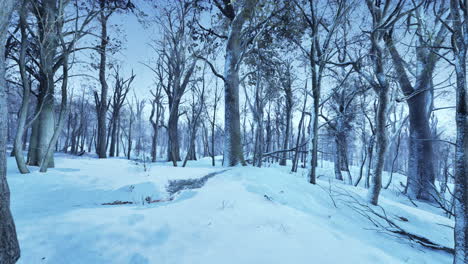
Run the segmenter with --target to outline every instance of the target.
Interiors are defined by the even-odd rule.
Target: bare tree
[[[353,103],[358,94],[362,92],[361,87],[351,81],[347,80],[351,72],[351,70],[346,73],[343,72],[336,77],[339,82],[337,86],[333,89],[329,98],[329,111],[332,115],[330,119],[321,113],[320,115],[326,122],[331,131],[330,131],[334,138],[335,144],[334,166],[335,168],[335,178],[339,180],[343,180],[342,171],[346,171],[348,175],[348,183],[353,185],[351,173],[349,169],[348,148],[348,140],[350,136],[349,130],[350,132],[352,129],[352,124],[355,114],[354,115],[355,106]]]
[[[316,1],[310,0],[304,5],[299,1],[295,0],[295,5],[300,11],[302,17],[306,23],[307,33],[309,41],[301,43],[299,39],[291,38],[301,50],[306,57],[310,66],[311,74],[312,103],[310,108],[311,120],[312,124],[310,128],[309,160],[310,164],[308,175],[309,183],[316,184],[316,169],[318,157],[318,148],[319,110],[323,75],[328,62],[332,59],[333,55],[332,51],[335,47],[332,40],[336,33],[339,25],[345,21],[346,16],[350,10],[350,1],[339,0],[335,5],[330,5],[325,1]],[[322,22],[326,16],[332,23],[327,26]],[[319,11],[318,8],[332,9],[327,12]]]
[[[68,59],[70,55],[81,48],[76,46],[78,41],[89,32],[87,28],[96,15],[92,6],[84,9],[81,5],[74,5],[76,11],[69,17],[65,18],[68,1],[60,0],[39,1],[23,1],[23,6],[20,16],[21,39],[18,57],[11,56],[17,63],[20,69],[20,75],[23,86],[23,101],[19,116],[16,144],[21,145],[21,137],[29,126],[33,125],[30,140],[28,156],[29,165],[42,165],[43,161],[49,167],[54,166],[53,153],[55,145],[53,141],[59,140],[57,135],[54,139],[54,134],[60,134],[66,112],[66,100],[62,100],[58,122],[56,124],[54,115],[55,83],[61,83],[62,95],[67,91],[68,71]],[[32,93],[38,97],[34,116],[26,124],[31,83],[28,76],[33,76],[39,85],[38,94]],[[16,153],[17,164],[23,174],[28,172],[21,153]],[[34,16],[35,23],[27,23],[29,8]],[[53,78],[61,67],[64,71],[58,79]],[[28,64],[26,58],[31,62]]]
[[[359,62],[353,64],[354,69],[368,82],[377,95],[378,103],[377,110],[375,116],[375,125],[374,129],[375,133],[376,161],[368,195],[369,202],[374,205],[377,205],[380,192],[382,185],[382,174],[387,146],[387,136],[386,119],[388,103],[389,81],[386,72],[388,65],[385,55],[384,48],[384,37],[388,35],[388,31],[399,19],[411,11],[402,12],[404,5],[404,1],[398,1],[393,7],[390,0],[386,0],[384,4],[376,0],[366,0],[367,7],[372,18],[372,24],[369,33],[370,45],[369,56],[373,73],[369,74],[362,69]]]
[[[134,8],[133,3],[129,0],[96,0],[99,4],[99,14],[98,18],[100,23],[101,30],[100,35],[100,43],[97,49],[100,57],[99,64],[99,81],[101,86],[100,95],[95,91],[95,99],[98,122],[97,131],[97,147],[96,151],[100,159],[101,158],[107,158],[107,127],[106,123],[108,107],[108,85],[106,80],[107,56],[109,43],[108,26],[108,22],[110,18],[116,11],[123,10],[130,10]]]
[[[153,97],[151,104],[151,113],[149,119],[153,129],[152,142],[151,152],[152,162],[156,162],[157,156],[157,142],[159,129],[161,125],[160,122],[164,115],[164,108],[162,100],[162,87],[159,83],[156,86],[156,91],[150,91]]]
[[[23,139],[27,118],[30,101],[31,87],[31,82],[27,73],[26,66],[26,51],[28,47],[27,19],[28,9],[28,0],[23,0],[20,10],[19,23],[21,35],[20,51],[19,54],[18,63],[20,70],[20,74],[22,82],[23,90],[21,106],[19,111],[17,129],[14,144],[16,164],[20,173],[29,173],[29,169],[27,167],[25,162],[24,157],[23,151],[21,151],[23,143]]]
[[[436,2],[426,5],[419,5],[409,16],[415,20],[411,24],[410,28],[415,27],[416,43],[415,51],[416,55],[416,65],[415,80],[413,84],[407,72],[412,71],[410,62],[404,60],[400,54],[394,42],[393,31],[393,27],[385,38],[385,43],[390,52],[399,85],[405,96],[404,100],[406,101],[409,109],[409,130],[410,134],[409,149],[409,158],[407,184],[407,193],[410,197],[425,200],[432,200],[434,196],[434,184],[435,176],[433,154],[433,146],[434,142],[430,127],[430,119],[433,109],[434,88],[433,81],[433,75],[436,64],[440,58],[438,54],[447,33],[447,29],[438,17],[447,16],[447,9],[444,1]],[[435,12],[434,18],[434,22],[429,21],[432,12]]]
[[[207,115],[210,124],[211,136],[211,147],[210,154],[212,161],[212,166],[215,166],[215,137],[216,119],[219,102],[221,98],[221,91],[218,87],[218,80],[216,80],[215,83],[215,87],[213,93],[214,93],[214,97],[213,101],[212,106],[213,111],[211,117],[208,111],[208,107],[205,107],[206,113],[206,117]]]
[[[304,98],[304,102],[301,111],[301,117],[298,126],[295,148],[294,154],[292,162],[292,166],[291,171],[293,172],[297,172],[299,160],[299,155],[301,150],[300,145],[301,147],[301,136],[305,136],[304,135],[303,131],[305,126],[305,122],[306,110],[308,93],[307,92],[307,79],[306,81],[303,94]],[[302,142],[302,146],[304,143],[306,142]]]
[[[126,79],[120,76],[120,69],[116,67],[115,72],[115,77],[114,91],[111,103],[112,110],[111,117],[111,137],[109,154],[110,158],[115,156],[116,148],[118,140],[117,136],[118,125],[118,121],[120,117],[120,113],[123,106],[125,102],[127,95],[130,90],[132,82],[134,81],[135,76],[132,71],[132,73],[130,77]]]
[[[279,74],[280,88],[284,94],[285,106],[285,118],[284,122],[285,126],[284,132],[282,149],[285,150],[289,148],[289,142],[292,129],[291,127],[292,123],[292,112],[294,104],[293,91],[293,78],[294,78],[292,73],[293,69],[292,60],[286,60],[281,62],[281,66],[278,67],[277,72]],[[285,166],[286,164],[287,152],[283,152],[280,160],[279,165]]]
[[[196,160],[196,155],[195,142],[197,129],[199,125],[199,120],[205,106],[205,92],[206,86],[204,73],[206,73],[204,69],[202,72],[202,80],[201,88],[197,86],[197,84],[193,85],[191,90],[192,96],[192,102],[190,107],[191,109],[190,113],[191,114],[187,113],[187,123],[189,130],[189,139],[187,152],[182,166],[185,167],[188,160]]]
[[[214,3],[228,21],[229,29],[226,44],[226,50],[224,74],[222,75],[216,73],[217,76],[223,79],[225,88],[225,116],[224,120],[225,130],[224,154],[223,163],[224,166],[234,166],[245,163],[243,153],[241,138],[240,123],[239,100],[239,70],[245,52],[249,43],[246,30],[251,30],[251,28],[244,29],[245,23],[251,19],[257,4],[259,0],[246,0],[234,2],[223,0],[214,0]],[[214,66],[210,68],[214,71]]]
[[[157,19],[158,24],[161,26],[163,35],[161,40],[156,40],[153,47],[159,58],[158,59],[155,67],[148,66],[156,75],[158,80],[158,84],[161,85],[167,96],[169,107],[169,115],[167,125],[168,139],[167,160],[172,161],[174,166],[177,166],[177,162],[181,160],[180,155],[178,123],[181,114],[179,110],[182,98],[190,82],[196,66],[197,59],[194,55],[198,52],[194,45],[194,41],[192,37],[194,28],[187,25],[194,23],[197,18],[195,7],[196,2],[190,2],[178,0],[162,9],[162,13]]]
[[[37,48],[39,51],[39,60],[37,64],[40,69],[35,78],[39,81],[39,87],[38,102],[36,106],[36,112],[39,116],[33,125],[30,141],[28,156],[28,161],[29,165],[39,166],[44,158],[47,148],[53,136],[55,124],[54,109],[54,94],[55,82],[54,75],[61,65],[61,61],[57,61],[60,44],[58,34],[62,32],[63,28],[63,24],[60,20],[67,3],[60,0],[48,0],[39,2],[32,2],[33,6],[32,10],[37,22],[38,35],[37,40]],[[48,158],[48,167],[54,167],[53,154]]]

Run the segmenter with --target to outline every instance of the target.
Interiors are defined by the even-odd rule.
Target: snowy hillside
[[[209,159],[191,163],[191,168],[174,168],[164,163],[152,164],[147,172],[141,164],[121,159],[100,160],[90,157],[58,156],[58,167],[45,174],[34,172],[28,175],[17,174],[13,158],[9,160],[9,180],[12,196],[12,207],[23,255],[18,263],[47,263],[51,264],[74,263],[129,263],[133,264],[156,263],[400,263],[451,263],[453,256],[441,250],[431,250],[394,233],[384,232],[385,223],[365,211],[360,202],[365,193],[365,189],[349,187],[335,182],[330,186],[328,177],[320,176],[318,185],[314,186],[306,183],[303,173],[291,174],[287,168],[274,167],[268,168],[236,167],[211,177],[202,188],[183,190],[172,196],[165,190],[169,180],[199,178],[212,172],[225,170],[221,167],[211,168]],[[440,245],[453,248],[453,222],[431,208],[420,204],[416,207],[387,190],[381,198],[381,205],[389,219],[413,234],[423,236]],[[320,169],[318,174],[332,176],[331,169]],[[118,201],[132,204],[102,205]],[[383,213],[379,207],[372,207],[377,213]]]

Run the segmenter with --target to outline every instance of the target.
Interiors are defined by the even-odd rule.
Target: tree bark
[[[239,164],[245,165],[241,137],[240,122],[239,99],[239,66],[241,62],[241,53],[243,49],[242,38],[242,29],[245,22],[250,19],[258,0],[245,0],[242,10],[232,18],[226,48],[224,75],[225,111],[225,134],[223,166],[235,166]]]
[[[288,68],[286,71],[286,84],[284,88],[283,86],[283,89],[285,93],[286,106],[285,113],[285,129],[282,148],[284,149],[288,149],[291,130],[291,121],[292,115],[293,101],[292,86],[289,66],[288,64]],[[286,165],[286,160],[288,152],[287,154],[286,152],[282,154],[282,156],[279,165],[284,166]]]
[[[338,137],[335,137],[335,148],[334,161],[334,165],[335,179],[342,181],[343,181],[343,178],[341,170],[341,158],[340,143]]]
[[[416,80],[413,86],[406,72],[405,62],[396,48],[390,32],[385,38],[385,43],[390,53],[395,69],[398,74],[397,79],[404,94],[409,108],[409,117],[410,125],[408,173],[407,182],[407,193],[410,197],[422,200],[433,201],[437,196],[434,184],[435,176],[433,145],[433,137],[430,125],[430,121],[433,105],[433,95],[434,89],[432,80],[435,67],[439,57],[437,54],[439,47],[444,41],[447,29],[444,25],[440,25],[440,29],[436,32],[435,28],[441,23],[435,23],[433,32],[427,36],[419,35],[416,50],[416,57],[417,61],[416,72]],[[418,28],[423,27],[421,24],[416,24]]]
[[[64,50],[62,66],[63,70],[61,89],[61,102],[60,109],[58,117],[58,122],[56,127],[54,127],[53,133],[47,146],[43,157],[40,164],[40,172],[46,172],[48,167],[50,166],[50,160],[54,153],[54,148],[56,145],[61,132],[63,128],[68,111],[68,104],[67,106],[68,100],[67,94],[68,78],[68,53]],[[61,42],[62,48],[66,51],[65,41],[62,34],[59,37]]]
[[[15,225],[10,210],[10,192],[6,177],[7,169],[7,158],[6,154],[7,136],[8,111],[5,72],[5,44],[11,15],[17,5],[16,0],[4,0],[0,2],[0,263],[9,264],[14,264],[20,258],[20,250],[17,238]]]
[[[59,23],[58,19],[59,7],[56,0],[47,0],[40,3],[40,8],[33,9],[38,21],[40,47],[40,69],[39,94],[38,105],[36,114],[39,113],[39,117],[35,120],[35,124],[31,136],[36,138],[31,140],[33,144],[30,149],[32,152],[29,156],[29,165],[40,166],[42,160],[46,160],[48,167],[54,167],[54,162],[53,155],[45,157],[48,146],[53,136],[55,125],[55,121],[54,102],[55,104],[54,93],[55,83],[54,79],[55,71],[54,67],[59,43],[58,33],[61,32],[63,24]]]
[[[168,161],[172,161],[174,166],[177,166],[177,162],[181,160],[180,153],[179,138],[178,131],[179,109],[179,102],[173,102],[170,113],[168,121],[167,129],[168,133],[168,146],[167,153]]]
[[[375,142],[376,150],[376,162],[368,194],[368,198],[371,204],[376,205],[378,204],[378,200],[381,188],[382,188],[382,174],[384,163],[386,150],[387,146],[386,119],[388,99],[388,87],[384,84],[380,86],[378,93],[379,102],[376,117],[376,121],[375,130],[376,138]]]
[[[99,158],[107,158],[107,136],[106,117],[108,108],[107,103],[108,85],[106,79],[107,55],[106,53],[108,42],[107,23],[109,16],[105,14],[105,1],[101,1],[100,12],[101,37],[99,49],[100,60],[99,65],[99,80],[101,87],[100,98],[96,100],[97,106],[97,119],[98,123],[97,130],[97,153]]]
[[[455,180],[454,201],[455,223],[454,234],[455,248],[454,264],[463,264],[468,263],[468,168],[468,156],[466,152],[468,149],[468,98],[466,68],[466,57],[468,46],[468,26],[467,21],[468,13],[459,6],[463,4],[455,0],[451,0],[450,7],[453,37],[454,41],[452,42],[455,59],[456,83],[456,117],[457,133],[455,163]]]
[[[115,157],[116,149],[117,139],[118,115],[115,115],[112,117],[113,121],[112,120],[111,137],[109,154],[110,157]]]
[[[26,55],[27,41],[26,23],[27,11],[25,6],[23,6],[20,11],[20,21],[21,41],[21,45],[19,59],[19,64],[20,72],[23,88],[23,92],[21,106],[19,112],[17,128],[14,144],[14,154],[17,166],[20,173],[25,174],[30,172],[26,165],[22,148],[26,122],[27,117],[28,113],[30,96],[30,83],[27,76],[26,69]],[[23,1],[23,5],[25,5],[25,1]]]

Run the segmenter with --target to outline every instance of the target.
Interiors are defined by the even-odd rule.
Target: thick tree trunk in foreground
[[[64,52],[63,59],[63,63],[62,67],[63,69],[61,89],[61,102],[57,125],[54,129],[50,140],[46,148],[44,156],[40,163],[40,172],[46,172],[48,167],[50,166],[50,158],[48,157],[53,157],[54,152],[54,148],[56,147],[59,136],[64,126],[66,117],[68,113],[68,104],[67,106],[68,100],[67,94],[68,76],[68,54]],[[63,49],[65,49],[65,42],[62,35],[60,36]]]
[[[468,149],[468,98],[466,68],[466,55],[468,47],[468,14],[465,9],[461,12],[461,2],[455,0],[451,0],[450,5],[451,16],[453,26],[452,30],[454,37],[452,44],[456,43],[456,47],[453,47],[455,58],[455,62],[457,95],[456,114],[457,134],[456,147],[455,170],[455,189],[454,193],[455,213],[455,225],[454,234],[455,248],[454,264],[463,264],[468,263],[468,168],[468,156],[466,152]]]
[[[20,250],[17,238],[15,226],[10,210],[10,192],[6,177],[6,159],[7,131],[8,112],[5,73],[5,42],[10,18],[15,6],[16,0],[2,0],[0,3],[0,263],[5,264],[11,264],[16,263],[20,256]]]
[[[38,110],[40,112],[38,118],[34,122],[30,139],[30,148],[28,154],[28,164],[34,166],[39,166],[44,157],[48,145],[53,135],[55,123],[54,102],[53,91],[46,91],[53,88],[53,80],[51,88],[45,88],[49,85],[45,84],[41,84],[41,92],[44,93],[39,95],[38,105],[42,105],[42,109],[36,108],[36,115]],[[54,162],[53,155],[49,156],[51,157],[47,157],[48,161],[48,167],[54,167]]]
[[[238,72],[236,69],[236,61],[240,55],[239,47],[240,43],[239,39],[234,40],[234,38],[240,38],[240,36],[231,36],[230,44],[228,43],[226,58],[225,74],[226,78],[225,87],[225,127],[224,166],[234,166],[238,164],[244,164],[244,160],[241,137],[240,124],[239,99],[239,79]],[[239,31],[238,35],[240,35]]]
[[[408,173],[407,194],[411,197],[423,200],[433,200],[435,196],[434,192],[436,191],[434,184],[435,178],[432,135],[429,122],[430,118],[430,114],[420,110],[425,108],[427,103],[425,99],[426,97],[424,92],[418,96],[414,97],[413,103],[409,104],[409,118],[410,122],[409,129],[409,152]]]
[[[226,48],[224,73],[225,109],[225,128],[224,151],[223,166],[235,166],[239,164],[245,165],[241,138],[240,123],[239,96],[239,66],[241,62],[242,44],[242,29],[245,22],[251,18],[254,9],[257,3],[257,0],[245,0],[242,10],[239,10],[237,15],[233,15],[231,23]]]
[[[40,8],[34,8],[34,13],[38,21],[39,33],[38,38],[40,42],[40,77],[38,105],[44,104],[40,107],[37,107],[37,114],[40,110],[39,117],[34,122],[33,131],[31,135],[31,143],[33,143],[30,149],[29,158],[29,165],[39,166],[44,159],[48,167],[54,167],[54,162],[53,155],[45,157],[50,142],[53,136],[55,127],[54,96],[55,82],[54,78],[56,69],[54,68],[59,44],[59,38],[58,34],[62,31],[62,26],[59,22],[59,8],[64,8],[58,6],[58,1],[54,0],[45,0],[40,3]]]
[[[433,97],[434,89],[433,85],[434,71],[437,62],[440,58],[438,52],[446,37],[447,27],[440,22],[440,19],[436,19],[429,32],[419,35],[415,49],[416,53],[416,72],[414,85],[406,72],[408,63],[401,57],[394,43],[390,32],[385,38],[385,42],[386,46],[390,52],[397,76],[399,85],[405,96],[409,109],[409,115],[410,127],[408,172],[407,193],[410,197],[416,198],[421,200],[432,201],[438,197],[434,184],[435,178],[434,157],[433,150],[434,138],[430,126],[430,121],[433,105]],[[430,12],[437,12],[436,16],[445,13],[446,8],[442,5],[437,9],[436,2],[434,2],[434,8]],[[426,25],[420,22],[414,24],[418,31],[426,30]],[[416,17],[421,20],[425,17],[424,10],[415,13]]]
[[[468,262],[468,157],[467,153],[468,147],[468,94],[466,80],[466,46],[464,50],[457,57],[457,103],[456,112],[457,134],[456,148],[455,171],[455,190],[454,194],[455,210],[455,228],[454,232],[455,236],[455,264],[462,264]]]

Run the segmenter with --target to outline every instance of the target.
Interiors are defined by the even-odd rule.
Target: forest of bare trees
[[[468,103],[466,63],[468,44],[468,2],[464,0],[237,0],[180,0],[174,1],[118,0],[0,0],[0,263],[15,263],[20,254],[10,207],[6,170],[7,155],[14,156],[18,171],[27,175],[35,165],[44,173],[55,166],[54,153],[105,158],[118,157],[147,163],[170,162],[174,166],[190,167],[192,161],[207,157],[215,167],[219,155],[223,166],[288,166],[291,173],[307,173],[307,184],[316,184],[322,162],[333,162],[334,178],[351,186],[362,186],[368,190],[367,202],[377,207],[381,190],[394,186],[408,199],[423,202],[442,209],[448,217],[455,219],[454,238],[454,264],[468,264]],[[158,27],[158,33],[147,44],[153,53],[139,63],[151,72],[147,89],[134,84],[142,75],[117,57],[124,51],[125,42],[114,27],[116,18],[133,15],[146,27]],[[406,175],[406,182],[393,180],[392,174]]]

